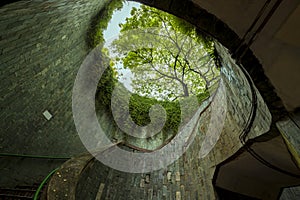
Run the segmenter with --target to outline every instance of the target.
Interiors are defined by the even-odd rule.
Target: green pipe
[[[70,157],[56,156],[51,156],[35,155],[22,155],[16,154],[4,153],[0,153],[0,158],[1,156],[6,157],[16,157],[31,158],[46,159],[66,159],[64,160],[70,159]]]
[[[48,180],[59,168],[57,168],[55,169],[49,173],[41,183],[38,188],[36,192],[35,193],[33,200],[38,200],[39,194],[45,184]]]

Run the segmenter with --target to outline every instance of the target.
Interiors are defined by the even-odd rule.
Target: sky
[[[107,28],[103,33],[106,43],[110,43],[115,38],[119,35],[120,31],[119,23],[124,23],[126,18],[130,17],[130,13],[133,7],[139,8],[141,4],[134,2],[124,2],[123,4],[123,8],[114,12],[111,20],[109,23]],[[123,65],[117,65],[116,67],[119,74],[121,73],[124,75],[119,79],[120,83],[121,81],[127,89],[132,92],[132,85],[131,87],[132,82],[131,80],[133,76],[133,75],[129,69],[123,69]]]
[[[123,8],[120,10],[114,12],[111,20],[108,25],[107,30],[104,31],[104,39],[107,40],[111,39],[113,37],[118,35],[120,31],[120,28],[118,24],[125,22],[126,17],[129,17],[130,15],[130,11],[131,11],[133,7],[140,7],[140,4],[135,2],[124,2],[123,4]]]

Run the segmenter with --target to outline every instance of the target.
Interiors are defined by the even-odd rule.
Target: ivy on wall
[[[91,26],[88,32],[88,43],[91,48],[95,48],[98,44],[103,44],[104,42],[103,31],[106,30],[107,26],[111,19],[115,10],[119,10],[122,9],[124,0],[112,0],[108,2],[100,12],[93,20],[91,24]]]
[[[136,94],[132,94],[130,98],[129,105],[129,111],[132,119],[136,124],[140,126],[144,126],[150,123],[149,111],[151,107],[156,104],[160,104],[166,111],[167,117],[165,125],[163,129],[164,132],[172,132],[177,133],[177,131],[181,122],[186,123],[192,117],[196,110],[199,106],[205,99],[209,97],[209,92],[205,92],[197,95],[197,102],[192,101],[192,97],[183,99],[188,106],[184,107],[186,113],[190,113],[182,119],[181,113],[180,102],[178,101],[162,101],[152,98],[141,96]],[[112,93],[117,82],[117,80],[114,75],[114,72],[109,66],[105,71],[102,77],[99,82],[97,91],[96,98],[98,105],[101,110],[104,110],[112,116],[111,109],[111,101]],[[119,101],[125,101],[125,95],[121,93],[122,94],[118,94]],[[124,86],[124,90],[121,92],[128,92]],[[123,117],[122,113],[116,117]],[[119,111],[122,112],[122,107]],[[113,106],[118,106],[117,104]],[[124,97],[124,99],[121,98]]]

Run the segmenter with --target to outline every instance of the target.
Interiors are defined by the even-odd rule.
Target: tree
[[[131,11],[131,17],[127,18],[125,24],[120,24],[121,30],[119,38],[112,42],[113,55],[115,55],[115,60],[120,63],[126,68],[130,69],[134,76],[133,80],[133,92],[143,95],[152,97],[156,97],[160,99],[173,101],[180,98],[205,92],[218,80],[219,72],[211,55],[213,51],[213,42],[198,34],[195,28],[190,24],[172,15],[147,6],[142,5],[139,9],[135,8]]]

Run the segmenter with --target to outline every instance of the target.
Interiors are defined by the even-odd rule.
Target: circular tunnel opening
[[[152,7],[134,2],[120,3],[122,1],[112,1],[107,7],[107,11],[103,14],[91,38],[92,47],[101,46],[101,53],[108,67],[102,76],[99,82],[96,97],[96,106],[100,116],[101,110],[106,109],[115,125],[123,131],[108,136],[115,141],[121,141],[132,147],[136,147],[147,151],[161,148],[173,139],[177,133],[193,116],[202,103],[214,95],[219,85],[220,77],[220,67],[218,62],[218,55],[215,49],[214,40],[206,34],[201,32],[189,23],[175,16]],[[149,130],[144,129],[151,122],[155,124]],[[181,109],[181,102],[185,102],[184,112]],[[122,109],[114,109],[114,107],[122,107]],[[142,129],[137,129],[138,125]]]
[[[97,47],[91,53],[98,53],[102,64],[98,65],[103,73],[96,89],[96,104],[97,116],[106,136],[110,140],[144,152],[154,152],[162,149],[178,139],[180,133],[188,133],[193,137],[185,136],[183,147],[180,154],[184,153],[196,136],[200,138],[198,142],[200,146],[199,157],[204,158],[219,144],[217,151],[225,149],[229,138],[232,148],[227,152],[222,152],[218,162],[222,162],[238,149],[245,144],[246,140],[259,136],[268,130],[270,115],[267,108],[246,72],[232,57],[229,51],[215,39],[203,33],[187,22],[157,9],[135,3],[136,7],[129,4],[127,12],[131,17],[124,17],[123,22],[116,21],[113,25],[118,25],[117,37],[108,34],[110,41],[105,43],[104,24],[109,26],[109,20],[105,19],[105,23],[99,22],[99,26],[94,35],[92,44]],[[122,3],[118,5],[118,1],[114,1],[107,8],[110,20],[114,9],[122,9]],[[101,136],[94,134],[95,140],[89,147],[101,146]],[[260,117],[260,111],[268,116],[263,118],[266,123],[256,124]],[[98,57],[93,54],[90,58]],[[85,60],[84,65],[90,63]],[[99,143],[95,143],[98,139]]]

